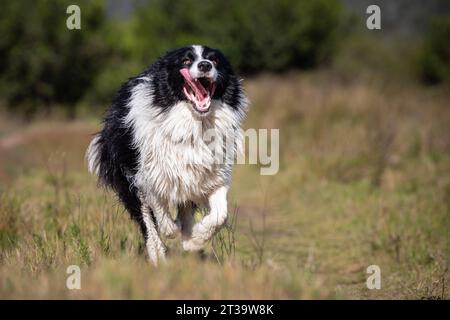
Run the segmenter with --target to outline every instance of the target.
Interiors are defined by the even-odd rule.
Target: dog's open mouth
[[[210,103],[216,87],[216,83],[211,79],[206,77],[196,78],[192,78],[187,68],[183,68],[179,71],[185,79],[185,83],[183,89],[183,91],[188,100],[192,102],[196,110],[201,113],[205,113],[209,111]]]

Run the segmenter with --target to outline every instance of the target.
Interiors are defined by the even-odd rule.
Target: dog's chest
[[[136,182],[139,188],[145,192],[150,192],[174,204],[190,200],[197,201],[204,199],[213,191],[221,186],[229,184],[236,137],[232,129],[233,123],[228,119],[220,118],[220,113],[209,118],[200,120],[191,116],[191,111],[184,106],[184,110],[173,111],[163,121],[147,124],[147,132],[141,140],[139,147],[140,151],[139,168],[136,178]]]

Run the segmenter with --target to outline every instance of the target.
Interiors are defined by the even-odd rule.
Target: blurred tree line
[[[79,2],[82,9],[82,30],[74,31],[68,30],[66,26],[66,9],[71,1],[2,1],[0,9],[0,92],[2,99],[9,106],[31,114],[39,107],[60,104],[71,108],[82,98],[89,89],[96,75],[104,65],[103,61],[112,53],[112,49],[107,44],[102,35],[102,29],[105,25],[104,4],[99,1],[91,1],[87,0]]]
[[[89,106],[108,103],[122,81],[136,74],[162,54],[171,48],[197,43],[219,48],[228,56],[238,72],[248,74],[264,71],[278,72],[294,68],[313,68],[330,62],[336,54],[340,42],[350,27],[339,0],[245,0],[210,1],[184,0],[175,1],[161,0],[137,1],[132,15],[126,19],[114,19],[106,16],[106,4],[104,0],[44,0],[30,1],[20,0],[16,1],[2,1],[0,8],[0,93],[1,103],[19,111],[31,114],[38,110],[60,105],[70,112],[74,112],[76,106],[82,104]],[[440,25],[432,30],[425,46],[423,57],[420,61],[424,78],[439,82],[448,77],[449,50],[448,20],[443,19],[445,28]],[[68,30],[66,26],[66,7],[75,3],[81,7],[81,30]]]
[[[431,20],[428,29],[427,36],[425,40],[420,53],[419,62],[420,74],[422,78],[426,83],[433,84],[445,81],[450,78],[450,15],[446,17],[437,17]]]
[[[209,1],[201,2],[194,0],[175,1],[157,0],[138,2],[132,16],[125,20],[106,18],[105,1],[97,0],[39,0],[35,1],[3,1],[0,7],[0,93],[5,104],[32,114],[37,108],[61,105],[71,110],[80,102],[99,103],[108,102],[121,82],[139,72],[156,58],[171,48],[197,43],[219,48],[227,55],[239,72],[252,73],[259,71],[280,71],[296,67],[313,67],[328,60],[333,54],[338,36],[341,8],[338,1],[319,0],[315,1],[299,0],[247,0]],[[78,4],[81,9],[81,30],[68,30],[66,26],[66,7],[71,4]]]

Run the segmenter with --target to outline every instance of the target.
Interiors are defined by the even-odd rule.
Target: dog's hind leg
[[[212,237],[225,222],[227,217],[227,199],[226,199],[228,188],[224,186],[219,188],[209,196],[208,203],[210,212],[197,223],[193,226],[190,239],[183,240],[183,249],[185,250],[194,251],[202,249]]]
[[[163,243],[158,234],[155,224],[155,222],[152,216],[152,211],[147,205],[143,204],[141,210],[142,215],[144,224],[146,229],[145,236],[146,245],[148,256],[150,260],[155,266],[159,264],[157,263],[165,260],[165,251],[166,249]]]

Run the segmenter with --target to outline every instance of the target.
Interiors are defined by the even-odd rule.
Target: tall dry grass
[[[240,165],[236,167],[229,203],[230,218],[227,227],[217,235],[203,256],[182,253],[177,239],[168,241],[170,251],[167,264],[155,269],[146,262],[138,231],[111,193],[97,188],[95,179],[86,173],[84,153],[90,137],[98,128],[98,119],[81,119],[76,121],[42,120],[27,124],[4,114],[0,119],[0,193],[0,298],[342,298],[449,298],[448,259],[449,255],[450,161],[450,119],[449,94],[445,90],[392,82],[388,84],[369,80],[342,81],[329,71],[279,76],[265,75],[244,82],[252,103],[246,128],[280,128],[280,171],[275,176],[260,176],[258,165]],[[73,291],[66,289],[66,268],[73,263],[82,267],[82,289]],[[374,263],[382,270],[382,290],[366,289],[366,268]]]

